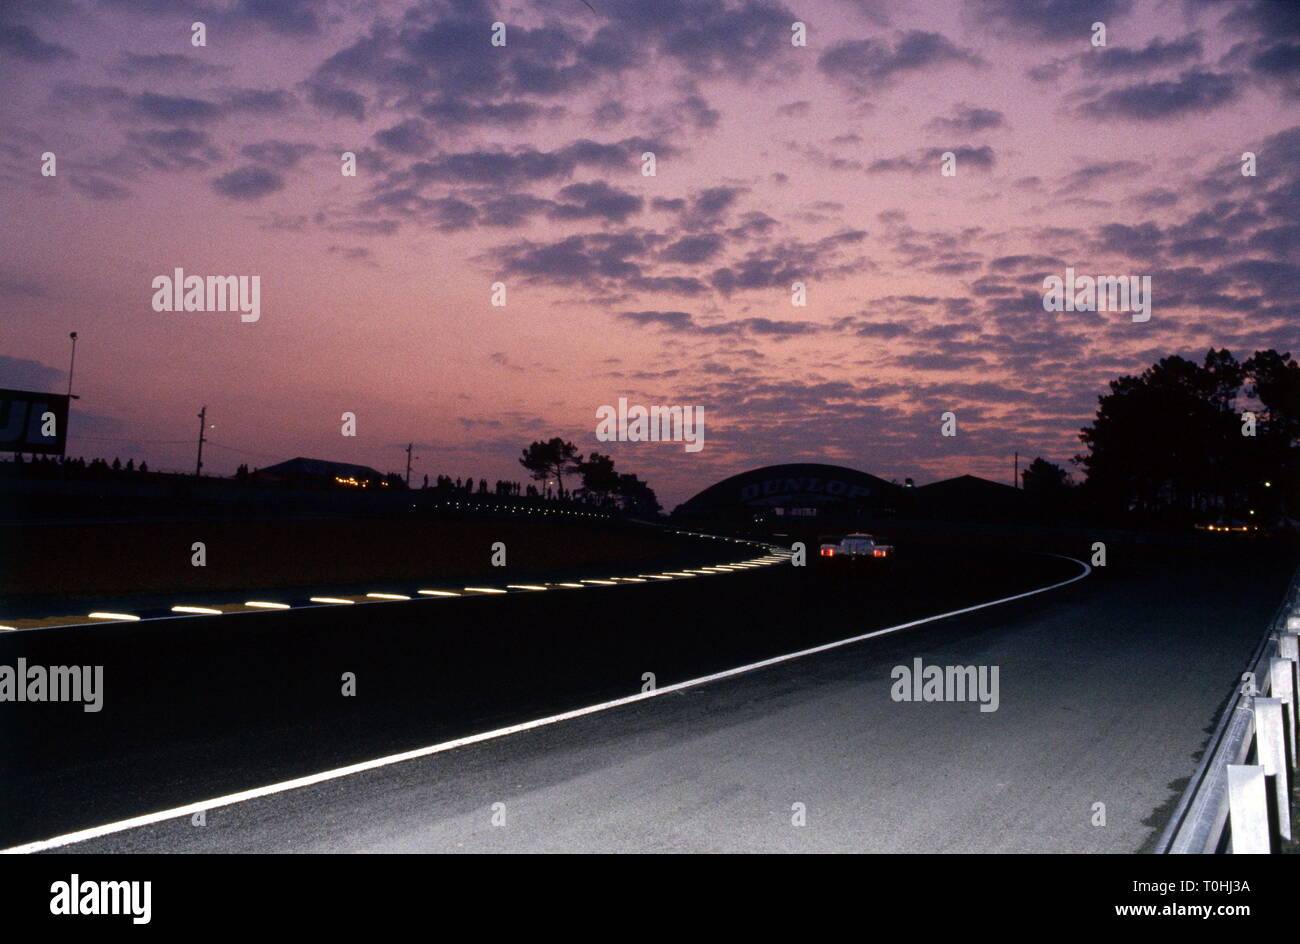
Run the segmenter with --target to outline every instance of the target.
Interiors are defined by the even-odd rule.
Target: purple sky
[[[80,332],[70,453],[144,458],[157,468],[190,468],[200,405],[216,425],[205,465],[214,474],[303,454],[400,470],[406,441],[416,440],[416,474],[524,479],[515,459],[530,439],[561,435],[648,479],[668,508],[721,477],[767,462],[821,459],[919,483],[967,471],[1009,481],[1012,451],[1067,461],[1106,381],[1175,352],[1200,359],[1207,347],[1300,349],[1300,4],[1238,0],[1040,0],[748,2],[733,0],[590,0],[484,3],[226,0],[19,0],[0,7],[0,307],[0,386],[64,390],[70,329]],[[707,445],[597,443],[594,411],[619,400],[705,407]],[[261,276],[261,321],[245,325],[237,313],[153,311],[151,281],[179,266],[191,274]],[[1135,324],[1125,312],[1044,312],[1042,279],[1070,267],[1087,274],[1151,276],[1152,319]],[[957,413],[959,436],[940,437],[940,414]],[[358,415],[358,437],[340,436],[342,412]],[[357,177],[340,174],[341,152],[357,153]],[[940,176],[941,152],[957,154],[957,176]],[[808,306],[791,305],[791,282],[807,283]],[[1240,174],[1242,152],[1258,154],[1258,176]],[[190,45],[192,22],[206,24],[207,47]],[[790,44],[793,22],[807,24],[807,47]],[[657,176],[641,175],[642,152],[657,154]],[[57,177],[40,175],[45,151],[57,154]],[[506,46],[491,46],[492,22],[506,23]],[[1093,22],[1106,23],[1106,48],[1091,45]],[[489,304],[496,281],[507,284],[507,306]]]

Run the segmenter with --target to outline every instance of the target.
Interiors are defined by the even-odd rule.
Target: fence
[[[1297,694],[1300,690],[1297,668],[1300,658],[1300,573],[1298,569],[1264,639],[1262,640],[1209,741],[1204,756],[1160,838],[1155,852],[1172,854],[1241,853],[1266,853],[1279,851],[1282,842],[1291,840],[1291,789],[1297,773]]]

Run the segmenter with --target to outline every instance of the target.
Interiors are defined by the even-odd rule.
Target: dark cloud
[[[1086,71],[1101,75],[1112,75],[1136,73],[1197,60],[1201,57],[1203,50],[1198,34],[1191,34],[1173,41],[1166,41],[1157,37],[1143,47],[1134,49],[1121,46],[1110,46],[1092,49],[1077,58]]]
[[[1222,106],[1236,99],[1238,95],[1237,83],[1232,75],[1196,69],[1185,72],[1176,80],[1146,82],[1108,91],[1081,106],[1080,111],[1086,115],[1098,118],[1120,117],[1138,120],[1153,121],[1168,119],[1192,112],[1206,112]]]
[[[730,336],[761,335],[778,340],[790,337],[814,334],[824,329],[820,326],[809,322],[778,320],[761,317],[755,317],[708,324],[699,324],[690,313],[678,311],[627,311],[619,314],[618,318],[643,326],[657,326],[676,333],[710,336]]]
[[[721,113],[709,106],[708,102],[700,94],[691,94],[676,104],[675,109],[695,130],[705,130],[715,128],[720,121]]]
[[[1025,254],[1011,255],[994,258],[989,263],[989,267],[992,271],[1003,273],[1020,271],[1026,269],[1058,268],[1064,265],[1060,260],[1052,256]]]
[[[236,111],[257,114],[279,114],[287,111],[293,106],[295,99],[290,93],[280,90],[237,89],[228,93],[223,102],[225,108],[229,111]]]
[[[718,233],[684,237],[666,247],[660,254],[661,260],[689,264],[697,264],[707,262],[715,258],[722,249],[723,239]]]
[[[371,254],[369,249],[365,247],[347,247],[335,245],[330,245],[327,250],[328,253],[340,256],[351,261],[365,262],[369,260]]]
[[[627,117],[627,110],[625,106],[616,100],[611,100],[600,103],[592,112],[591,120],[598,127],[606,127],[624,121]]]
[[[684,330],[694,327],[693,316],[687,312],[677,311],[626,311],[620,313],[618,317],[639,325],[659,325],[671,328]]]
[[[482,225],[502,227],[515,227],[525,222],[532,216],[545,212],[553,206],[553,202],[524,193],[513,193],[490,198],[480,205],[479,221]]]
[[[909,335],[912,331],[912,327],[909,323],[900,321],[868,321],[850,317],[837,320],[833,327],[837,330],[848,331],[860,337],[889,340]]]
[[[30,298],[42,298],[47,296],[45,289],[38,283],[22,276],[16,276],[10,272],[0,271],[0,296]]]
[[[931,129],[961,133],[973,133],[1003,127],[1005,123],[1005,116],[1001,111],[977,107],[962,103],[954,106],[952,110],[952,117],[936,117],[928,125]]]
[[[221,118],[223,114],[222,109],[214,103],[201,99],[182,96],[170,96],[147,92],[135,97],[133,104],[135,111],[142,116],[162,122],[182,124],[211,122]]]
[[[1070,42],[1083,43],[1090,40],[1092,23],[1102,21],[1111,29],[1115,19],[1133,8],[1131,0],[970,0],[969,11],[976,23],[989,25],[1002,34],[1029,42]]]
[[[790,241],[768,248],[751,251],[732,264],[714,269],[709,280],[713,287],[725,296],[737,291],[780,287],[788,292],[793,282],[816,278],[850,274],[863,268],[865,264],[862,260],[840,261],[841,251],[863,241],[867,234],[863,231],[844,231],[810,243]]]
[[[683,227],[689,230],[710,229],[720,225],[742,195],[746,193],[748,188],[737,186],[716,186],[692,193],[681,214],[680,221]],[[667,208],[664,202],[660,202],[655,207],[662,209]]]
[[[436,227],[443,231],[454,231],[469,228],[477,221],[479,214],[475,206],[457,198],[449,197],[430,201],[429,208],[433,211]]]
[[[1113,223],[1100,226],[1093,247],[1095,251],[1130,256],[1141,259],[1148,259],[1158,255],[1162,244],[1163,235],[1158,225],[1150,220],[1136,225]]]
[[[417,181],[436,181],[464,184],[516,185],[565,178],[582,166],[605,170],[622,169],[630,175],[634,172],[635,162],[649,144],[642,139],[632,138],[613,144],[604,144],[582,139],[553,151],[542,151],[529,147],[502,150],[447,153],[411,165],[408,176]]]
[[[1062,76],[1068,70],[1069,60],[1062,58],[1056,58],[1025,70],[1026,77],[1035,82],[1042,83],[1049,83],[1054,82]]]
[[[931,352],[924,352],[897,356],[894,361],[900,365],[914,370],[926,370],[949,371],[986,366],[987,362],[979,356]]]
[[[240,151],[241,155],[257,162],[284,169],[289,169],[297,165],[303,156],[317,150],[314,145],[302,142],[288,142],[274,139],[245,145]]]
[[[126,102],[130,97],[126,90],[118,86],[111,86],[61,83],[54,86],[51,97],[56,104],[80,111],[93,111],[102,107]]]
[[[1149,170],[1148,166],[1132,160],[1115,160],[1089,163],[1065,176],[1060,182],[1057,192],[1061,194],[1075,193],[1096,186],[1099,182],[1119,178],[1129,178],[1139,176]]]
[[[1179,200],[1179,195],[1166,188],[1155,188],[1137,195],[1135,199],[1138,205],[1144,209],[1152,209],[1175,205]]]
[[[0,54],[34,64],[45,64],[67,59],[75,58],[74,53],[66,47],[43,39],[28,26],[8,21],[0,14]]]
[[[909,155],[901,155],[891,158],[883,158],[873,161],[867,168],[868,173],[877,173],[901,171],[915,173],[931,172],[939,173],[943,155],[949,151],[953,152],[956,162],[957,172],[970,167],[981,170],[991,170],[995,162],[994,150],[989,146],[985,145],[979,147],[961,146],[949,149],[937,148],[924,149]]]
[[[777,114],[788,117],[802,117],[811,113],[812,109],[811,103],[805,100],[799,100],[778,106],[776,110]]]
[[[557,195],[563,201],[555,204],[550,213],[552,219],[567,220],[598,218],[621,223],[630,216],[641,211],[644,204],[643,198],[615,188],[601,180],[589,183],[576,183],[562,188]]]
[[[283,179],[277,174],[265,168],[253,165],[246,165],[215,178],[211,183],[214,190],[221,195],[237,200],[257,200],[284,187]]]
[[[741,241],[745,240],[768,237],[779,225],[778,221],[772,217],[762,212],[751,212],[743,214],[738,225],[728,228],[725,232],[728,238]]]
[[[238,11],[258,26],[263,26],[277,33],[291,35],[312,35],[320,32],[320,24],[316,9],[318,5],[314,0],[239,0]]]
[[[398,154],[415,155],[424,153],[431,148],[431,143],[425,123],[419,119],[411,118],[375,133],[374,137],[379,145]]]
[[[127,132],[127,139],[136,149],[139,157],[151,168],[166,171],[204,170],[220,157],[219,152],[211,146],[206,132],[191,128],[181,128],[153,129]]]
[[[540,244],[524,241],[498,248],[497,255],[507,274],[558,284],[584,284],[595,288],[608,281],[633,281],[643,276],[643,267],[636,259],[644,257],[650,249],[644,236],[636,233],[609,234],[597,233],[571,236],[548,244]]]
[[[679,213],[686,209],[687,203],[686,199],[682,198],[673,198],[653,197],[651,203],[652,209],[672,213]]]
[[[827,76],[858,95],[864,95],[891,83],[901,74],[921,70],[929,70],[942,65],[956,63],[977,66],[983,61],[974,51],[958,47],[940,33],[912,30],[896,34],[893,45],[884,40],[874,39],[847,40],[833,45],[818,59],[818,68]]]
[[[113,66],[107,71],[129,77],[145,76],[161,78],[180,77],[192,79],[202,78],[225,70],[207,63],[193,56],[175,53],[140,54],[124,51]]]
[[[421,107],[421,115],[439,126],[476,126],[510,128],[525,128],[540,117],[556,119],[562,117],[566,111],[562,106],[544,106],[528,101],[513,101],[494,103],[476,103],[446,98],[439,98]]]
[[[357,121],[363,120],[365,116],[366,102],[365,98],[357,92],[324,82],[309,82],[307,86],[309,102],[326,113],[340,117],[350,117]]]
[[[1279,37],[1300,38],[1300,6],[1294,3],[1275,0],[1242,0],[1231,4],[1216,5],[1214,9],[1226,9],[1226,14],[1222,21],[1224,25],[1270,38]]]
[[[189,152],[208,145],[208,136],[205,132],[187,128],[171,128],[128,132],[128,139],[134,143],[149,147],[170,151]]]
[[[65,372],[31,359],[19,358],[0,354],[0,387],[40,391],[53,392],[57,385],[63,382],[66,376]]]

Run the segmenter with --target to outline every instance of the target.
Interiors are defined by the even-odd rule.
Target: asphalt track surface
[[[72,852],[609,851],[1134,852],[1148,845],[1194,764],[1218,709],[1262,633],[1290,574],[1290,561],[1187,558],[1158,561],[1149,550],[1141,562],[1121,563],[1059,589],[547,726],[207,811],[202,828],[185,816],[59,848]],[[11,705],[0,748],[20,765],[6,781],[0,846],[14,846],[632,695],[648,670],[661,687],[762,659],[1066,580],[1081,572],[1078,563],[1028,554],[930,551],[885,577],[831,577],[787,567],[694,580],[357,607],[84,628],[0,637],[0,661],[105,664],[106,708],[96,715],[68,705]],[[985,714],[973,703],[900,703],[890,699],[891,669],[918,657],[928,665],[997,665],[1001,707]],[[357,697],[339,695],[342,671],[357,673]],[[805,804],[807,826],[791,825],[795,803]],[[1094,825],[1097,803],[1105,803],[1105,826]]]

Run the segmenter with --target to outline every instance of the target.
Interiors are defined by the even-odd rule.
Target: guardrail
[[[1211,737],[1201,761],[1155,848],[1157,854],[1269,853],[1278,851],[1282,842],[1291,839],[1291,789],[1297,773],[1297,694],[1300,690],[1300,572],[1298,568],[1284,598]]]

